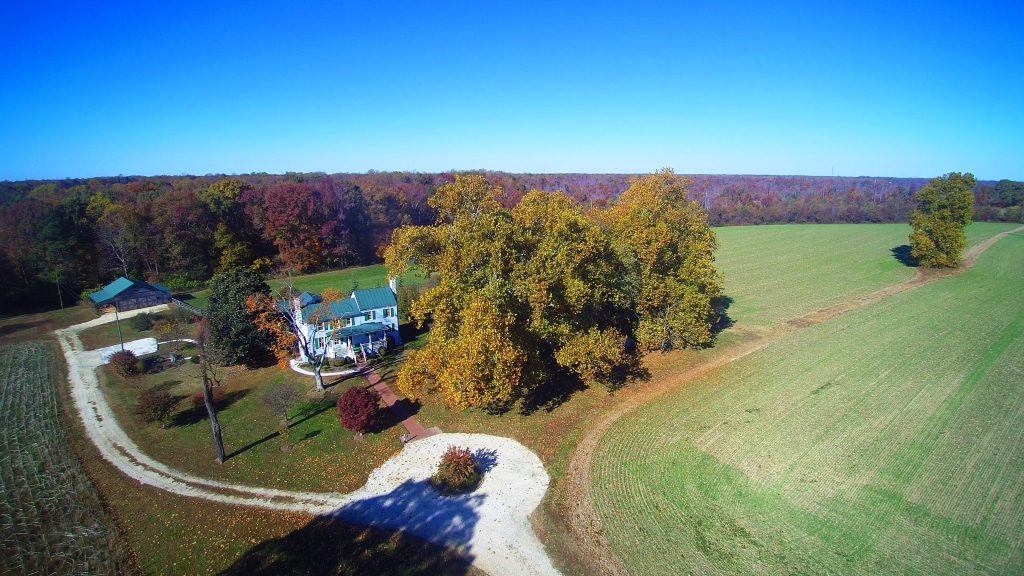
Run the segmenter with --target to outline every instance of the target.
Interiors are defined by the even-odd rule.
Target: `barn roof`
[[[131,280],[122,276],[110,283],[100,290],[89,295],[89,299],[94,303],[99,304],[111,300],[132,287],[138,287],[146,289],[155,290],[166,293],[170,293],[170,290],[164,286],[159,284],[152,285],[145,282]]]

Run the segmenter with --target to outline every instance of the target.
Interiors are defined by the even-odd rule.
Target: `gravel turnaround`
[[[404,530],[426,540],[456,549],[481,569],[493,576],[558,574],[535,534],[528,518],[546,493],[549,479],[538,456],[512,439],[490,435],[444,433],[407,444],[400,453],[372,472],[364,486],[348,494],[299,492],[220,482],[174,469],[144,454],[119,425],[99,386],[96,370],[104,361],[102,352],[85,350],[78,335],[82,330],[114,321],[114,314],[109,314],[56,332],[66,360],[72,397],[86,433],[105,459],[128,476],[144,484],[176,494],[228,504],[322,515],[333,514],[351,522]],[[464,446],[474,452],[486,471],[479,487],[470,494],[450,497],[439,494],[427,482],[448,445]],[[123,317],[166,309],[165,305],[123,313]]]

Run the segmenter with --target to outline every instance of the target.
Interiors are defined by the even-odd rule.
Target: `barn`
[[[159,284],[149,284],[145,282],[133,280],[124,277],[120,277],[100,290],[89,295],[89,298],[97,308],[115,307],[119,311],[125,311],[168,303],[171,301],[171,290]]]

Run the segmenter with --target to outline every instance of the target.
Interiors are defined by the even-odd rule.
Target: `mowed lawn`
[[[715,262],[725,278],[724,293],[733,300],[728,312],[738,325],[764,325],[776,323],[837,302],[855,295],[862,295],[912,277],[914,270],[900,262],[891,250],[907,243],[910,227],[904,224],[795,224],[715,228],[721,244]],[[972,245],[1017,225],[1004,223],[974,223],[967,227],[968,244]]]
[[[297,289],[318,293],[328,287],[340,289],[344,294],[354,287],[367,288],[386,286],[388,279],[386,267],[382,264],[354,267],[300,276],[295,276],[294,282]],[[209,289],[193,292],[186,301],[194,306],[205,308],[209,301]],[[404,285],[416,286],[422,284],[426,278],[414,271],[401,276],[400,282]],[[272,289],[279,289],[283,284],[283,280],[273,279],[267,282]]]
[[[782,574],[797,573],[881,574],[1020,574],[1024,567],[1024,233],[1000,239],[965,274],[942,279],[796,333],[623,417],[603,437],[592,472],[591,493],[610,543],[632,573]]]

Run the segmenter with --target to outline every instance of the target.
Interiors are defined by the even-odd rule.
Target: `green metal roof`
[[[319,302],[307,305],[302,308],[302,320],[307,323],[314,315],[318,315],[320,321],[348,318],[362,316],[362,312],[358,308],[355,301],[349,298],[338,301],[330,302],[327,310],[324,310],[324,304]]]
[[[102,289],[89,295],[89,299],[96,303],[100,303],[114,298],[126,290],[136,285],[145,288],[149,288],[161,291],[161,292],[170,293],[169,289],[159,284],[151,285],[141,281],[134,281],[122,276],[110,283]]]
[[[358,289],[353,291],[354,296],[360,310],[369,310],[397,306],[397,302],[394,294],[389,287],[379,287],[381,288]]]
[[[331,336],[333,338],[339,338],[351,336],[355,336],[390,330],[390,328],[383,323],[375,322],[369,322],[367,323],[363,323],[356,326],[348,327],[337,330],[335,330]]]

